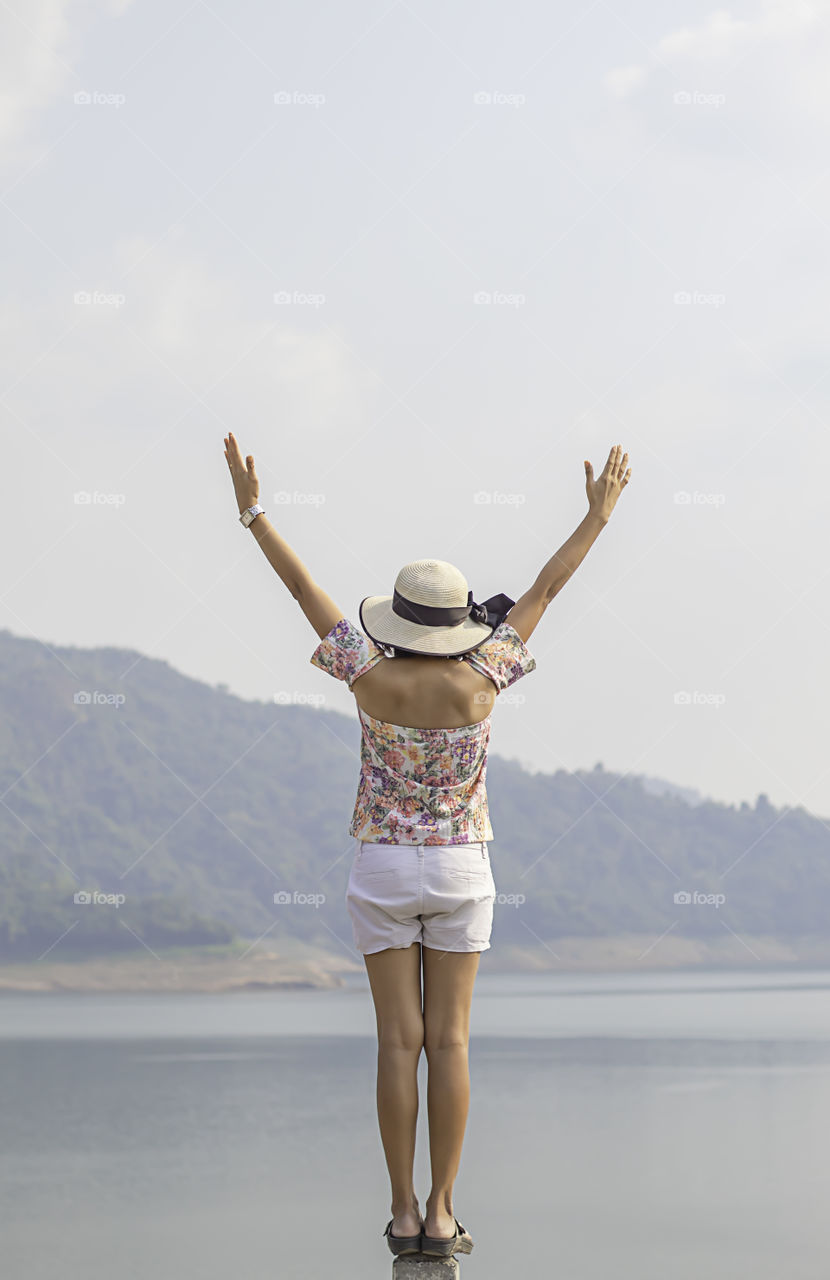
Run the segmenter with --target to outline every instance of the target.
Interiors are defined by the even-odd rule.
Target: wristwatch
[[[240,520],[244,527],[248,528],[259,513],[264,513],[264,508],[257,504],[246,509],[239,517]]]

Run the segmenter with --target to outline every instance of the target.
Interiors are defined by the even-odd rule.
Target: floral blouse
[[[360,778],[349,834],[365,842],[421,844],[462,844],[493,839],[485,788],[491,714],[478,724],[448,729],[399,726],[370,717],[358,706],[361,729]],[[319,668],[351,687],[354,681],[383,659],[392,661],[354,623],[343,617],[320,642],[309,661]],[[536,668],[536,662],[513,627],[505,621],[479,647],[458,657],[490,678],[500,692]]]

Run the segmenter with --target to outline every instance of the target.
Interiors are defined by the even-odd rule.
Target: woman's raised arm
[[[248,526],[267,559],[301,607],[320,639],[344,616],[338,607],[313,580],[306,566],[268,520],[264,513],[259,513]],[[253,454],[244,459],[235,437],[231,431],[225,439],[225,453],[233,483],[240,515],[258,502],[259,482],[256,475]]]
[[[629,480],[631,468],[626,469],[628,453],[621,457],[622,446],[612,446],[604,470],[595,482],[591,463],[585,460],[586,490],[590,509],[572,535],[554,554],[540,572],[535,582],[514,605],[505,619],[526,643],[550,602],[578,567],[609,519],[620,493]]]

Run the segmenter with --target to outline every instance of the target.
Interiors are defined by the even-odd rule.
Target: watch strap
[[[257,503],[244,511],[239,517],[240,522],[247,528],[251,524],[258,514],[264,513],[264,508]]]

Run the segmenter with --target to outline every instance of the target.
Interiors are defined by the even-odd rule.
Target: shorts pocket
[[[495,901],[496,889],[491,871],[487,869],[466,870],[462,869],[450,869],[445,873],[447,877],[445,883],[449,890],[452,885],[453,891],[467,896],[477,901],[488,899]]]

